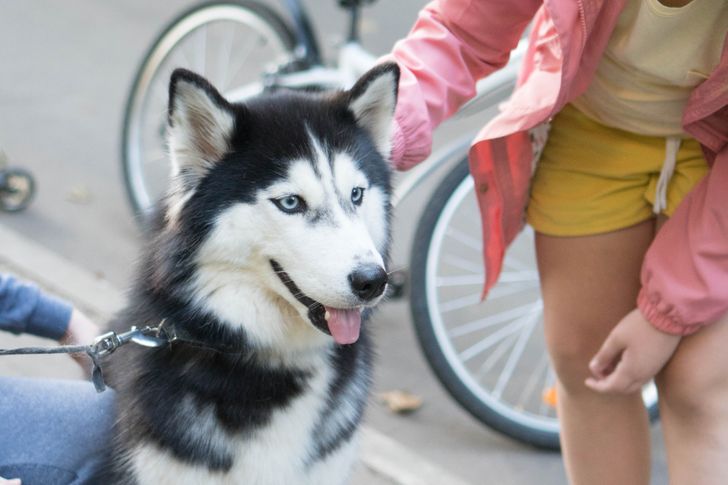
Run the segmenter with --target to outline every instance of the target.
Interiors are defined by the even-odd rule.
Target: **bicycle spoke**
[[[539,317],[539,312],[540,308],[536,308],[530,315],[523,317],[526,328],[522,332],[500,375],[498,380],[494,388],[493,393],[496,398],[500,399],[504,389],[513,376],[513,372],[519,359],[521,358],[527,342]]]
[[[445,302],[440,305],[440,312],[444,314],[447,313],[464,308],[468,306],[475,305],[481,301],[481,294],[479,291],[478,293],[469,295]]]
[[[449,228],[445,235],[457,241],[463,245],[480,253],[482,250],[482,242],[479,240],[461,231],[454,228]]]
[[[437,277],[435,285],[439,288],[476,285],[481,286],[484,284],[484,274],[469,275],[443,276]],[[506,282],[508,286],[499,286],[493,289],[488,295],[488,299],[537,288],[539,285],[538,281],[529,281],[525,279],[513,279],[512,282]]]
[[[189,46],[190,36],[188,35],[182,40],[183,44],[180,48],[168,53],[157,71],[154,75],[155,80],[150,87],[150,92],[154,92],[154,96],[155,105],[163,108],[157,110],[161,116],[166,116],[166,110],[169,96],[168,85],[173,71],[177,68],[184,68],[193,70],[194,64],[187,54],[187,50]],[[147,121],[151,120],[156,121],[155,116],[148,116]]]
[[[501,342],[495,350],[494,349],[475,374],[476,380],[480,381],[506,353],[510,347],[514,344],[518,337],[518,334],[513,334]]]
[[[188,49],[193,39],[194,31],[185,37],[182,41],[182,45],[174,55],[176,57],[178,53],[182,55],[183,59],[182,63],[177,64],[177,67],[184,67],[189,69],[193,69],[194,63],[188,54]]]
[[[257,47],[256,42],[252,42],[246,43],[241,41],[239,45],[246,47],[246,50],[242,51],[244,54],[241,61],[238,64],[238,66],[230,80],[231,82],[234,81],[243,70],[246,66],[246,63],[251,54],[255,51]],[[262,38],[264,43],[265,38]],[[231,87],[236,87],[235,85]],[[238,59],[240,58],[238,55]]]
[[[229,67],[233,49],[234,33],[233,29],[228,27],[222,30],[225,33],[223,47],[217,50],[218,55],[217,58],[218,71],[217,75],[218,82],[218,86],[223,93],[226,90],[230,81],[227,77],[229,72]],[[219,28],[223,26],[218,24]]]
[[[436,281],[436,286],[439,287],[467,286],[472,285],[482,285],[484,281],[484,275],[482,274],[470,275],[446,276],[438,277]]]
[[[504,268],[510,268],[519,271],[533,271],[533,265],[524,262],[519,259],[512,254],[507,253],[504,259]]]
[[[472,358],[496,344],[503,339],[521,330],[522,324],[513,324],[500,329],[479,342],[479,343],[472,346],[459,354],[459,356],[463,362],[466,362]]]
[[[517,239],[506,254],[504,260],[504,268],[507,268],[518,271],[532,271],[534,268],[534,263],[528,257],[526,261],[524,261],[520,258],[525,254],[531,255],[533,252],[533,246],[532,242],[533,238],[533,230],[528,226],[522,231],[522,235],[518,237],[526,239]]]
[[[477,274],[482,274],[483,267],[481,263],[475,263],[469,260],[451,254],[443,255],[442,262],[449,264],[454,267]]]
[[[538,272],[533,270],[526,271],[503,271],[499,277],[499,282],[509,283],[514,282],[533,281],[538,282]]]
[[[198,29],[198,34],[200,38],[200,42],[197,43],[195,69],[197,73],[207,76],[207,42],[208,24],[205,24]]]
[[[534,392],[538,390],[537,386],[543,374],[548,371],[549,362],[547,354],[543,352],[536,367],[529,377],[523,389],[515,403],[518,408],[527,409],[527,402]],[[538,403],[543,401],[539,398],[542,396],[539,396]]]
[[[518,319],[529,314],[540,307],[540,301],[533,304],[522,306],[464,324],[450,330],[448,333],[451,337],[458,337],[496,325]]]
[[[539,287],[538,282],[516,282],[502,285],[498,285],[492,289],[488,295],[487,300],[490,301],[500,298],[518,293],[527,292],[531,292]]]

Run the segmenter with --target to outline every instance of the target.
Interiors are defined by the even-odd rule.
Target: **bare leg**
[[[725,484],[728,476],[728,376],[728,354],[725,349],[728,338],[728,315],[721,320],[682,340],[674,356],[656,379],[660,393],[660,409],[668,460],[670,483],[674,485],[700,484],[704,485]]]
[[[705,327],[696,333],[683,339],[671,359],[656,379],[660,395],[660,411],[668,459],[668,465],[671,485],[698,484],[704,485],[724,484],[728,475],[728,418],[728,356],[725,349],[728,338],[728,314],[719,321]]]
[[[639,394],[624,396],[602,395],[588,389],[583,383],[589,373],[588,364],[613,327],[636,306],[636,297],[640,287],[639,274],[643,256],[654,235],[654,221],[646,221],[629,228],[605,234],[581,237],[555,237],[537,234],[536,245],[544,303],[546,340],[558,378],[558,412],[562,427],[562,446],[567,474],[574,485],[631,485],[646,485],[649,481],[650,457],[648,420]]]

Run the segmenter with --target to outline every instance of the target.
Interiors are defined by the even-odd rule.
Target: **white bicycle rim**
[[[149,55],[131,95],[131,102],[128,113],[129,125],[124,142],[125,146],[128,182],[142,212],[148,211],[167,185],[169,172],[163,133],[156,132],[166,127],[166,87],[169,79],[169,75],[160,76],[160,67],[180,48],[180,44],[200,30],[216,23],[226,23],[246,28],[257,35],[253,40],[262,40],[270,46],[276,54],[267,59],[269,65],[279,65],[290,53],[276,31],[264,20],[252,11],[233,5],[214,5],[193,12],[179,22],[167,32]],[[206,69],[208,65],[207,48],[208,32],[194,40],[196,45],[182,47],[199,49],[198,53],[181,52],[177,63],[164,69],[166,75],[171,73],[173,67],[186,67],[210,79],[223,93],[239,86],[224,86]],[[247,45],[232,44],[237,33],[233,33],[228,45],[217,51],[218,55],[230,55],[233,49],[239,48],[249,56],[256,50],[253,41]],[[161,103],[157,98],[155,108],[149,107],[150,96],[159,95],[160,89],[164,98]],[[263,72],[254,72],[258,85]],[[245,62],[236,62],[238,71]],[[252,94],[261,90],[248,90]]]

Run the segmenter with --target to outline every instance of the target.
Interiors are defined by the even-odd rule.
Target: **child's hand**
[[[61,338],[60,343],[64,345],[90,345],[100,332],[99,327],[81,312],[74,307],[65,335]],[[91,361],[86,354],[71,354],[71,356],[84,370],[90,376]]]
[[[0,477],[0,485],[21,485],[21,480],[19,479],[7,479]]]
[[[627,394],[637,392],[661,370],[676,350],[681,337],[665,333],[655,328],[644,318],[639,310],[635,309],[622,319],[611,332],[598,352],[589,365],[593,377],[588,378],[584,384],[596,391],[607,393],[613,392]]]

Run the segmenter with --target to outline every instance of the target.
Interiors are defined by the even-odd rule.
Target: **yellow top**
[[[681,127],[682,113],[691,91],[707,77],[719,62],[724,40],[728,31],[728,0],[694,0],[680,8],[668,7],[656,0],[628,0],[615,28],[592,82],[587,91],[573,102],[578,109],[591,118],[605,125],[644,135],[657,136],[686,136]]]

